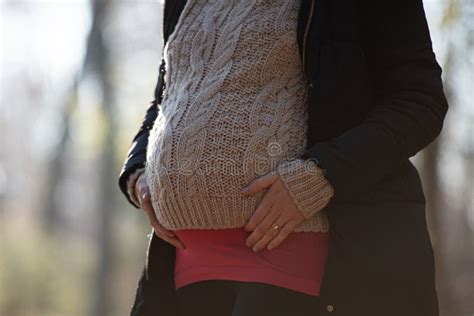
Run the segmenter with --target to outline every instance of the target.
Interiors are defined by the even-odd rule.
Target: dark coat
[[[439,315],[436,289],[433,251],[425,220],[425,199],[419,175],[409,158],[431,143],[440,133],[448,107],[441,79],[441,69],[435,58],[423,6],[422,0],[302,0],[298,24],[298,43],[309,88],[309,119],[308,148],[301,158],[314,158],[327,173],[326,177],[335,189],[335,195],[326,207],[330,225],[329,255],[320,294],[321,306],[320,315],[433,316]],[[176,299],[173,287],[174,247],[154,235],[150,240],[147,257],[132,309],[132,315],[176,315]],[[120,188],[127,197],[125,186],[127,176],[137,168],[144,167],[148,134],[158,113],[158,108],[165,85],[163,81],[166,65],[162,61],[154,98],[138,133],[134,138],[119,179]],[[164,44],[172,32],[185,1],[165,1],[163,32]]]

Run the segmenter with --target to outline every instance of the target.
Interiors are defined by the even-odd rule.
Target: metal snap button
[[[327,311],[330,312],[334,311],[334,306],[332,305],[327,305]]]

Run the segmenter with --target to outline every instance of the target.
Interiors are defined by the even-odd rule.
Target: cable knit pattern
[[[319,168],[305,168],[297,158],[306,149],[307,117],[307,89],[296,39],[299,0],[251,0],[209,1],[189,0],[183,10],[177,24],[164,49],[164,56],[167,68],[165,78],[167,84],[157,119],[150,133],[145,168],[145,173],[150,189],[152,201],[159,222],[167,229],[217,229],[243,227],[255,210],[267,190],[248,197],[240,193],[240,189],[258,177],[276,169],[306,219],[295,231],[327,231],[329,227],[323,208],[333,193]],[[295,164],[300,168],[285,168]]]

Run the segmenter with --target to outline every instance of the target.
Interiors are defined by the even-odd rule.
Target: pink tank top
[[[176,288],[201,280],[218,279],[260,282],[283,287],[315,296],[319,296],[320,287],[324,272],[328,249],[328,232],[294,232],[276,248],[272,250],[265,249],[258,253],[254,253],[251,248],[245,246],[245,240],[251,234],[242,228],[214,230],[200,229],[176,230],[176,235],[184,244],[187,249],[181,250],[176,247],[175,280]]]

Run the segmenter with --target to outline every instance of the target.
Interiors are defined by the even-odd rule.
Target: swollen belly
[[[153,130],[150,136],[145,172],[151,193],[152,203],[159,221],[166,229],[207,228],[234,228],[243,226],[256,209],[264,194],[265,190],[250,196],[243,195],[240,190],[260,175],[270,172],[275,164],[271,156],[266,156],[266,144],[252,144],[251,139],[244,134],[231,137],[214,132],[211,138],[207,129],[201,129],[197,135],[189,135],[183,130],[174,130],[168,125],[161,129]],[[233,146],[222,146],[223,142],[231,144]]]

